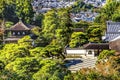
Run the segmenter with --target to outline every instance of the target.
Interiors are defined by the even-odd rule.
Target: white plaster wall
[[[86,50],[66,50],[66,53],[69,54],[76,54],[85,55],[86,54]]]
[[[71,50],[67,49],[69,50],[66,50],[67,55],[73,55],[71,56],[78,55],[79,55],[83,57],[84,58],[93,58],[94,60],[95,54],[93,49],[89,49],[85,50],[87,49],[76,50],[78,49],[74,50],[76,49]],[[92,51],[92,54],[88,54],[89,51]]]

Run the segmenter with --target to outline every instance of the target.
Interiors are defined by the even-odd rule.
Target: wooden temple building
[[[5,33],[8,34],[9,34],[7,38],[4,39],[4,42],[7,43],[16,43],[18,40],[26,35],[30,35],[32,26],[28,25],[26,25],[21,21],[20,21],[8,29],[5,30]]]

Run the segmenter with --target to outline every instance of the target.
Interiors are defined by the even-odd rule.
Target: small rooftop
[[[19,22],[12,26],[9,30],[30,30],[30,28],[25,25],[22,21],[19,21]]]

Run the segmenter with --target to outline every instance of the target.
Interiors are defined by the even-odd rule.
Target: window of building
[[[13,32],[13,35],[15,35],[15,32]]]
[[[23,32],[23,35],[25,35],[25,32]]]
[[[92,54],[92,51],[88,51],[88,54]]]
[[[18,35],[20,35],[20,32],[18,32]]]

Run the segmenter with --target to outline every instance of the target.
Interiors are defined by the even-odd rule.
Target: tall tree
[[[2,61],[5,65],[13,61],[17,58],[29,56],[29,52],[28,49],[27,49],[23,46],[21,46],[17,44],[6,44],[0,52],[0,61]]]
[[[14,61],[8,64],[5,68],[5,69],[9,71],[14,72],[19,75],[20,79],[25,80],[32,80],[32,75],[39,70],[39,67],[40,69],[39,63],[35,58],[31,57],[27,57],[25,58],[18,58]]]
[[[3,13],[5,4],[5,0],[1,0],[0,3],[0,17],[3,17]]]
[[[31,0],[18,0],[14,1],[16,2],[16,13],[19,19],[20,17],[24,22],[29,23],[32,21],[34,14],[33,9],[31,4]]]
[[[43,31],[42,31],[45,35],[49,35],[50,37],[54,37],[55,29],[56,31],[57,27],[59,27],[58,21],[57,14],[56,10],[50,10],[52,11],[48,11],[45,15],[45,17],[43,21]]]
[[[52,40],[52,44],[54,45],[58,45],[62,47],[66,45],[68,43],[71,31],[70,27],[72,26],[70,17],[69,10],[65,9],[60,9],[56,10],[52,10],[48,12],[45,14],[45,18],[43,22],[44,26],[43,24],[43,31],[42,32],[49,37],[46,38],[51,38]]]
[[[77,47],[81,46],[87,42],[87,36],[86,38],[87,35],[85,33],[81,32],[73,32],[71,36],[71,40],[69,44],[70,46],[70,47],[74,48],[72,47]]]
[[[104,23],[105,24],[107,20],[120,21],[118,20],[119,18],[119,13],[120,5],[120,1],[118,0],[108,0],[104,7],[101,9],[101,11],[100,15],[96,17],[95,22]],[[117,17],[118,17],[118,18],[117,19]]]
[[[0,17],[10,20],[14,21],[11,19],[14,19],[16,17],[15,14],[15,5],[14,1],[16,0],[1,0],[0,3]]]
[[[89,42],[101,42],[102,33],[102,29],[101,29],[100,25],[95,24],[97,25],[93,24],[95,25],[91,26],[87,29],[87,33]]]

